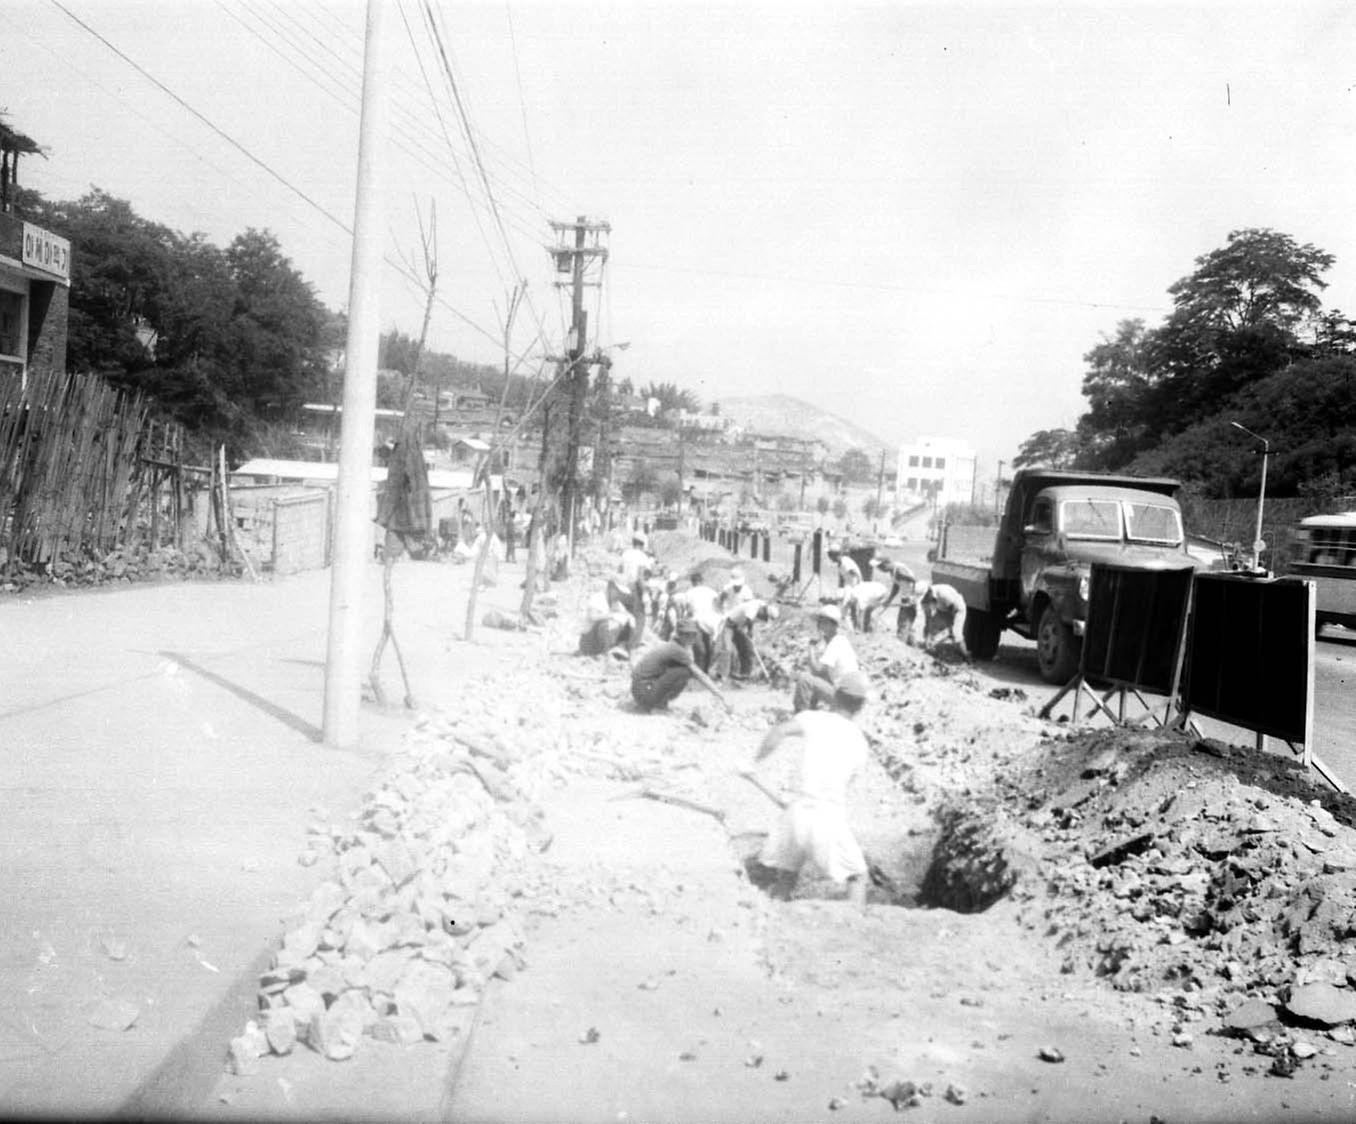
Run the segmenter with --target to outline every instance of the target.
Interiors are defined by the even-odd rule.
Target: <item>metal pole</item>
[[[1261,552],[1263,548],[1263,515],[1269,453],[1269,443],[1266,439],[1262,439],[1263,447],[1263,460],[1257,510],[1256,532],[1254,542],[1254,569],[1261,570]]]
[[[362,658],[360,638],[363,621],[363,586],[372,552],[371,509],[373,439],[379,336],[379,285],[383,243],[382,178],[383,152],[387,134],[385,0],[368,0],[351,274],[341,437],[336,506],[335,551],[332,571],[324,703],[323,735],[326,746],[345,749],[356,742],[361,690]]]

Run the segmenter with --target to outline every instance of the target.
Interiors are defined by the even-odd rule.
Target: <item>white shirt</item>
[[[890,593],[889,588],[880,582],[872,581],[866,581],[853,586],[848,590],[844,597],[844,604],[850,602],[855,603],[859,610],[864,610],[874,608],[883,603]]]
[[[838,568],[840,575],[845,583],[861,580],[861,571],[856,562],[849,556],[845,554],[839,558]]]
[[[744,624],[754,620],[765,603],[761,599],[752,598],[738,602],[726,614],[726,620],[733,624]]]
[[[800,797],[827,803],[845,804],[848,781],[865,764],[868,754],[868,744],[862,731],[850,720],[839,714],[827,711],[803,711],[794,719],[801,733],[799,776],[796,788]]]
[[[847,673],[859,670],[858,660],[846,636],[839,632],[828,642],[818,660],[824,673],[832,683],[837,684],[841,677]]]
[[[694,621],[709,632],[716,632],[721,622],[722,616],[717,606],[718,594],[710,586],[698,585],[679,595]]]
[[[647,574],[652,565],[652,560],[644,551],[633,546],[622,552],[618,568],[621,579],[628,589]]]

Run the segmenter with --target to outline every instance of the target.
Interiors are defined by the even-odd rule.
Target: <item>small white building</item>
[[[975,450],[965,442],[951,438],[923,437],[913,443],[902,446],[899,453],[896,490],[896,505],[901,506],[921,500],[934,501],[939,506],[955,503],[967,504],[973,502],[976,477],[977,456]]]

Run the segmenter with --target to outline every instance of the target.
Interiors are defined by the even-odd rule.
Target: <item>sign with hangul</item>
[[[21,259],[23,264],[53,275],[68,285],[70,281],[70,244],[68,240],[26,221],[23,225],[23,235]]]

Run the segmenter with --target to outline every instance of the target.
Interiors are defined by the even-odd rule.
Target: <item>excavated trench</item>
[[[908,835],[887,854],[867,854],[872,883],[869,899],[873,904],[886,904],[907,908],[944,909],[962,913],[981,913],[1005,897],[1015,884],[1019,873],[1008,844],[995,829],[993,810],[977,804],[946,805],[934,813],[932,828]],[[767,893],[775,880],[775,873],[757,860],[767,833],[747,832],[730,836],[731,845],[750,882]],[[796,891],[796,897],[833,899],[843,896],[843,889],[823,879],[809,880]]]

